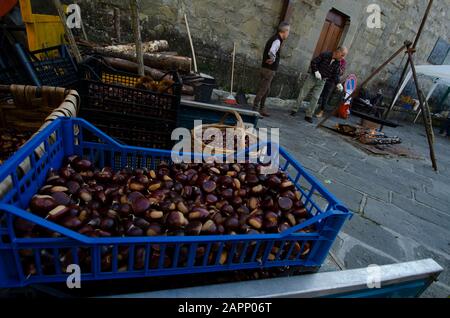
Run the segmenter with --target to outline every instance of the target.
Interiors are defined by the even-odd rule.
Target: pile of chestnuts
[[[19,131],[15,129],[9,129],[2,131],[0,138],[0,166],[6,160],[14,153],[33,135],[33,131]]]
[[[261,174],[262,165],[250,163],[241,164],[213,163],[185,163],[169,165],[163,161],[153,170],[143,168],[133,169],[125,168],[116,172],[107,167],[101,169],[95,168],[91,162],[76,156],[67,157],[62,168],[58,170],[51,170],[45,184],[31,200],[29,207],[30,212],[82,234],[92,237],[108,237],[119,236],[222,235],[280,233],[307,220],[309,215],[301,199],[301,194],[283,171],[269,175]],[[27,237],[57,237],[61,235],[17,217],[15,227],[18,236]],[[142,255],[146,250],[142,247],[134,251],[137,268],[143,266]],[[102,257],[102,268],[109,268],[107,257]],[[307,226],[300,231],[306,232],[315,231],[315,226]],[[224,263],[227,257],[225,248],[220,257],[220,263]],[[119,247],[119,254],[128,254],[127,247]],[[111,258],[111,251],[105,250],[103,254]],[[272,257],[280,250],[274,245],[274,251]],[[299,250],[301,246],[297,243],[295,250]],[[170,264],[170,259],[165,259],[164,263]],[[303,253],[309,252],[309,244]]]

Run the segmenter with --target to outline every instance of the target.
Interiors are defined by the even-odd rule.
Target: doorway
[[[341,43],[344,34],[348,27],[350,23],[350,18],[346,15],[342,13],[335,9],[331,9],[328,13],[320,35],[313,57],[317,56],[321,53],[327,51],[332,51],[336,49]]]

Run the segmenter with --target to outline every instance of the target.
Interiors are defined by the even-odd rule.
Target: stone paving
[[[409,123],[402,123],[402,127],[384,129],[387,134],[401,137],[404,145],[424,159],[409,159],[402,157],[387,157],[371,155],[355,147],[346,141],[340,135],[324,129],[319,129],[303,120],[304,114],[300,111],[296,117],[288,116],[288,109],[268,108],[272,116],[259,121],[258,127],[273,127],[280,128],[280,144],[288,150],[292,155],[354,213],[353,218],[346,223],[332,249],[333,259],[343,268],[350,269],[375,264],[381,265],[427,258],[432,258],[445,269],[437,281],[425,292],[424,297],[447,297],[450,293],[450,139],[439,136],[436,131],[436,153],[439,171],[435,173],[431,168],[425,131],[422,126]]]

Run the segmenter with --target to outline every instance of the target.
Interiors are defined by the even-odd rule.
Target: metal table
[[[252,108],[239,105],[235,106],[219,104],[204,103],[182,98],[181,100],[178,121],[178,126],[190,129],[194,128],[194,120],[202,120],[203,125],[204,124],[218,123],[225,113],[232,110],[237,111],[241,116],[245,123],[253,124],[256,128],[259,119],[263,117],[257,112],[250,109]],[[229,116],[225,123],[231,125],[235,124],[233,116]]]

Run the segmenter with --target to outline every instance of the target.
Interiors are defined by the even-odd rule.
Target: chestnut
[[[88,203],[93,200],[91,193],[85,188],[81,188],[78,193],[78,197],[86,203]]]
[[[130,204],[126,203],[120,205],[119,212],[121,217],[126,217],[131,213],[131,209],[132,209]]]
[[[255,197],[251,197],[248,201],[248,208],[251,210],[253,210],[258,208],[260,204],[259,205],[259,200]]]
[[[197,207],[196,207],[192,209],[192,210],[188,215],[189,220],[199,219],[203,219],[207,218],[210,214],[209,211],[203,208]]]
[[[152,183],[151,183],[148,188],[149,191],[155,191],[159,189],[160,187],[161,189],[162,183],[160,181],[156,181]]]
[[[290,211],[288,210],[292,209],[293,203],[291,199],[287,197],[279,197],[278,201],[278,205],[281,210],[286,211]]]
[[[183,213],[184,214],[188,213],[189,211],[188,207],[186,205],[183,201],[179,201],[176,206],[177,210]]]
[[[294,185],[291,181],[287,180],[283,182],[282,182],[280,186],[280,187],[283,191],[286,190],[292,190],[294,189]]]
[[[164,214],[162,211],[152,210],[146,213],[147,218],[150,219],[154,220],[158,220],[163,218]]]
[[[254,185],[258,184],[259,180],[257,176],[254,174],[250,174],[246,175],[245,179],[246,183],[250,185]]]
[[[232,202],[231,202],[233,206],[238,207],[243,204],[243,201],[241,197],[237,196],[236,196],[232,198]]]
[[[85,209],[84,209],[79,213],[78,218],[81,219],[79,220],[83,222],[88,218],[89,214],[89,211]]]
[[[219,175],[221,174],[220,170],[214,167],[210,168],[209,170],[211,174],[215,174]]]
[[[241,171],[241,167],[240,164],[232,164],[231,169],[232,169],[238,173]]]
[[[214,224],[220,225],[224,222],[224,218],[221,213],[215,213],[212,217],[211,219],[216,223]]]
[[[278,225],[278,215],[273,212],[269,212],[265,214],[264,219],[263,225],[265,229],[273,230],[277,229]]]
[[[67,187],[63,186],[54,186],[50,189],[50,193],[67,192],[70,190]]]
[[[79,159],[81,160],[76,160],[72,162],[73,164],[74,169],[79,172],[82,171],[86,171],[90,169],[92,165],[92,164],[89,160],[83,159]]]
[[[64,186],[64,185],[66,181],[63,177],[62,179],[59,175],[55,175],[48,178],[47,178],[46,182],[48,185],[59,186]]]
[[[126,231],[126,235],[129,236],[143,236],[144,232],[141,228],[136,226],[132,224]]]
[[[226,175],[234,178],[238,176],[238,173],[235,171],[228,171],[226,174]]]
[[[213,181],[208,180],[204,182],[203,181],[202,188],[203,190],[208,193],[212,193],[216,188],[216,183]]]
[[[186,226],[185,230],[187,235],[191,235],[195,236],[200,235],[200,234],[202,230],[202,223],[199,221],[192,221]]]
[[[296,209],[291,212],[295,217],[303,219],[307,218],[309,214],[308,215],[308,211],[304,208],[300,208],[302,209]]]
[[[98,201],[103,204],[107,201],[107,199],[106,195],[104,191],[99,191],[98,193],[97,191],[95,195]]]
[[[218,179],[218,183],[222,186],[221,187],[225,188],[229,188],[233,186],[234,184],[234,179],[232,177],[228,176],[222,176]]]
[[[242,205],[235,211],[239,214],[243,214],[246,215],[250,213],[250,212],[249,208],[246,207],[248,206]]]
[[[270,188],[277,189],[281,185],[281,181],[276,175],[272,175],[272,176],[268,178],[267,183],[267,184]]]
[[[152,224],[151,223],[147,229],[146,234],[148,236],[157,236],[161,235],[161,226],[159,224],[153,223]]]
[[[66,217],[61,221],[61,225],[70,229],[75,229],[81,226],[82,224],[82,222],[76,217]]]
[[[133,193],[129,194],[128,198],[131,202],[131,207],[135,214],[140,215],[144,213],[145,211],[149,209],[151,204],[149,200],[139,192],[131,192]]]
[[[69,193],[73,195],[77,193],[78,192],[80,188],[80,184],[78,182],[74,181],[70,180],[72,181],[68,181],[66,185],[67,188]]]
[[[224,205],[221,209],[221,212],[225,214],[226,215],[232,215],[230,214],[234,213],[234,209],[232,205],[228,204]]]
[[[131,182],[128,187],[131,191],[135,191],[140,192],[144,190],[146,188],[144,184],[140,183],[133,181],[135,182]]]
[[[147,230],[150,225],[150,223],[146,220],[143,218],[136,217],[133,221],[133,224],[138,227],[139,227],[145,231],[146,230]]]
[[[90,225],[88,224],[84,226],[78,230],[78,233],[83,234],[88,234],[90,232],[94,231],[94,228]]]
[[[249,218],[247,222],[248,222],[249,225],[258,230],[262,228],[262,222],[261,218],[256,216],[253,216]]]
[[[54,198],[58,205],[66,205],[64,206],[70,205],[71,201],[72,201],[71,199],[66,193],[62,192],[56,192],[51,195]]]
[[[100,228],[105,231],[109,231],[113,229],[115,225],[115,223],[114,219],[113,219],[109,217],[102,219],[102,220],[100,224]]]
[[[169,227],[175,228],[179,228],[184,226],[188,224],[188,221],[187,221],[182,213],[178,211],[172,211],[174,212],[170,212],[167,217],[166,222]]]
[[[223,224],[226,229],[234,231],[239,229],[240,225],[240,224],[239,220],[235,217],[228,217]]]
[[[263,187],[260,183],[259,185],[257,185],[253,187],[252,188],[251,190],[253,194],[254,194],[258,195],[262,193],[264,188]]]
[[[52,221],[55,221],[61,218],[67,214],[68,214],[69,210],[69,208],[63,205],[60,205],[56,207],[49,212],[48,213],[46,218]]]
[[[222,251],[219,261],[219,262],[221,265],[225,264],[226,260],[227,262],[228,255],[227,251],[223,250],[225,251]]]
[[[36,195],[32,197],[30,204],[30,208],[32,212],[37,214],[41,216],[46,216],[48,212],[55,208],[58,204],[55,199],[51,196],[47,195]]]
[[[291,213],[287,213],[284,215],[286,219],[287,219],[291,226],[295,226],[297,223],[295,218],[294,215],[291,214]]]
[[[217,228],[215,224],[214,221],[211,220],[207,220],[202,226],[201,232],[205,234],[210,234],[208,235],[215,234],[217,230]]]
[[[282,223],[281,225],[279,225],[278,229],[280,233],[281,233],[290,228],[290,225],[287,223],[286,222]]]
[[[92,226],[93,227],[98,227],[100,225],[101,221],[102,220],[98,217],[95,217],[91,219],[88,223],[88,225]]]
[[[77,182],[79,184],[83,184],[84,182],[83,177],[78,173],[74,173],[71,177],[71,181]]]
[[[213,194],[208,194],[206,197],[206,202],[209,204],[215,204],[218,200],[217,196],[216,196]]]

